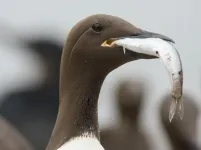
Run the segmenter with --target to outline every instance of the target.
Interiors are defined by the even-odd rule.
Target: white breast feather
[[[72,139],[64,144],[59,148],[56,150],[104,150],[104,149],[96,137],[92,134],[88,133],[84,133],[82,136],[76,137]]]

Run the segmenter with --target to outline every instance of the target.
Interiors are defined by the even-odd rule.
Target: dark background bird
[[[199,110],[193,99],[193,97],[185,93],[184,94],[183,98],[185,109],[185,115],[182,121],[179,118],[178,114],[174,114],[177,116],[172,120],[171,124],[168,119],[169,112],[169,108],[171,96],[169,95],[165,95],[161,104],[162,104],[160,110],[160,115],[162,123],[163,126],[167,136],[170,141],[173,150],[197,150],[199,149],[197,143],[196,144],[197,125],[197,121],[196,123],[199,114]]]
[[[143,83],[138,81],[132,82],[128,80],[129,81],[123,81],[118,87],[116,97],[117,102],[117,106],[120,116],[120,123],[114,127],[113,127],[100,131],[101,141],[101,142],[103,146],[106,150],[131,150],[135,149],[142,150],[148,150],[149,146],[146,138],[139,127],[139,117],[141,110],[141,106],[144,100],[144,96],[145,92],[144,85]]]
[[[26,90],[26,89],[19,92],[15,92],[7,94],[2,101],[0,108],[0,115],[2,116],[18,130],[31,144],[35,150],[44,150],[46,146],[50,136],[56,119],[58,107],[59,91],[59,76],[60,60],[62,52],[63,45],[56,40],[44,36],[40,36],[34,40],[20,41],[19,45],[22,45],[26,48],[36,53],[40,56],[42,60],[45,65],[45,77],[41,84],[38,88],[33,88]]]

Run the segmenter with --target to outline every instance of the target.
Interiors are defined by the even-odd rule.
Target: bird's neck
[[[99,140],[98,121],[98,109],[97,111],[98,98],[101,87],[105,77],[105,74],[101,73],[97,71],[98,69],[81,64],[80,65],[76,64],[76,66],[72,65],[68,66],[68,70],[61,72],[60,83],[60,102],[58,114],[56,123],[49,143],[47,150],[51,150],[52,147],[58,148],[59,147],[74,137],[78,137],[85,133],[92,135]],[[77,67],[81,65],[83,67]]]

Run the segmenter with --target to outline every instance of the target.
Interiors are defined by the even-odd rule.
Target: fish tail
[[[184,113],[184,108],[183,101],[182,97],[178,98],[180,99],[172,98],[170,105],[169,119],[170,123],[174,117],[177,107],[177,103],[178,105],[179,109],[178,107],[178,113],[180,117],[181,121],[183,119]]]
[[[181,120],[182,120],[184,115],[184,111],[183,98],[181,96],[178,100],[178,104],[179,108],[178,113],[179,115]]]
[[[177,106],[177,100],[174,98],[173,97],[170,103],[170,107],[169,116],[169,121],[171,122],[175,114]]]

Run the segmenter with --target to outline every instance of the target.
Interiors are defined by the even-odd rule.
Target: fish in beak
[[[173,118],[178,106],[178,113],[180,117],[181,121],[182,120],[184,113],[184,109],[182,97],[183,91],[183,74],[182,65],[181,61],[180,56],[177,50],[174,46],[175,42],[170,38],[166,36],[159,34],[146,31],[142,30],[139,34],[131,36],[126,37],[112,38],[107,40],[103,42],[101,46],[106,47],[122,47],[125,54],[127,49],[127,51],[129,51],[136,52],[146,56],[146,55],[151,57],[149,58],[151,58],[155,57],[160,59],[164,64],[172,80],[172,98],[170,102],[169,122],[170,121],[171,122]]]
[[[174,40],[173,40],[170,38],[164,35],[156,33],[150,32],[143,30],[141,30],[141,32],[135,35],[131,36],[123,37],[115,38],[111,38],[103,42],[101,46],[106,47],[113,47],[115,43],[114,43],[115,41],[127,38],[131,38],[132,40],[132,38],[141,39],[152,38],[156,38],[163,39],[163,40],[168,42],[175,43]],[[117,46],[116,44],[115,46]]]

